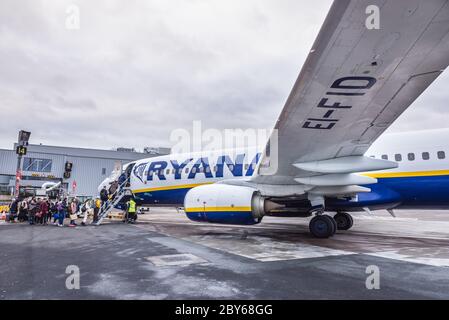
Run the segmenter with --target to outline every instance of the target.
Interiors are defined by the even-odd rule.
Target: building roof
[[[35,152],[49,154],[56,154],[61,155],[82,157],[89,158],[103,158],[108,159],[127,160],[131,161],[153,156],[147,153],[138,152],[120,151],[113,150],[93,149],[86,148],[68,147],[57,146],[41,145],[31,144],[27,147],[29,152]],[[17,145],[15,142],[13,151]]]

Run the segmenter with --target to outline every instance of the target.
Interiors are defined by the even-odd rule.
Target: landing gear
[[[350,229],[353,225],[353,219],[350,214],[349,214],[345,212],[338,212],[334,217],[337,227],[338,230],[346,230]]]
[[[325,215],[317,215],[310,221],[309,225],[309,229],[312,235],[318,238],[328,238],[335,234],[337,228],[336,227],[336,223],[332,217]]]

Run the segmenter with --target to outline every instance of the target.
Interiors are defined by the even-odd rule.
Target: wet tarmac
[[[314,239],[308,232],[308,218],[286,218],[266,217],[260,225],[246,227],[195,223],[188,220],[181,211],[163,208],[153,208],[150,212],[140,216],[135,226],[112,221],[99,226],[74,227],[38,226],[0,223],[0,299],[231,299],[449,299],[449,211],[396,211],[397,219],[385,212],[377,212],[373,215],[354,214],[354,227],[348,231],[340,231],[330,239]],[[70,290],[65,286],[68,278],[67,266],[76,266],[80,272],[80,288]],[[372,287],[373,265],[378,271],[378,289]]]

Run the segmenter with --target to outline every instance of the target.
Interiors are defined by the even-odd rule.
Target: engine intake
[[[186,195],[184,202],[184,208],[187,216],[190,220],[204,222],[245,225],[250,225],[260,223],[264,215],[276,205],[272,202],[263,198],[257,190],[249,187],[220,184],[211,184],[209,185],[204,185],[192,188]]]

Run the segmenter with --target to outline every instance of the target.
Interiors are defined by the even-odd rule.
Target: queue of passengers
[[[52,223],[55,225],[62,227],[66,218],[70,221],[68,226],[73,227],[77,226],[76,220],[79,216],[83,216],[81,225],[86,225],[89,216],[93,216],[92,224],[98,222],[98,214],[102,204],[100,198],[93,199],[89,199],[82,203],[76,198],[72,198],[70,201],[66,198],[61,198],[56,200],[52,200],[45,197],[41,198],[37,197],[29,197],[24,199],[13,199],[10,206],[9,211],[6,216],[6,222],[14,223],[17,222],[27,222],[31,225],[46,225]]]

